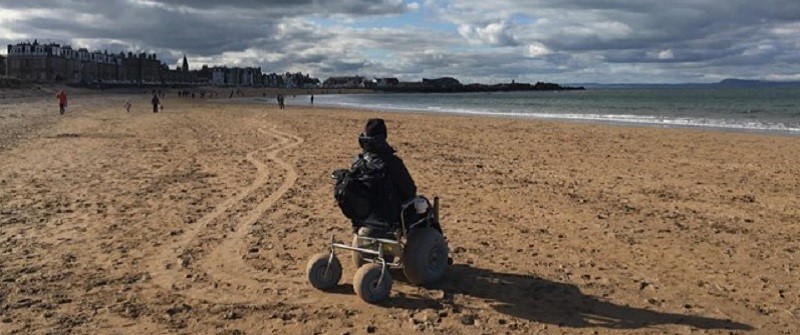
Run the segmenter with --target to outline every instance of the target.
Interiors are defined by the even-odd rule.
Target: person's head
[[[361,148],[368,151],[376,151],[388,146],[386,142],[387,136],[387,129],[384,120],[379,118],[368,119],[364,129],[364,132],[360,134],[358,140]]]

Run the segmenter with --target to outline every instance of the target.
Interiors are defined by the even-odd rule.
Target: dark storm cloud
[[[154,49],[175,49],[198,55],[215,55],[227,51],[243,50],[260,39],[272,39],[280,33],[280,24],[284,18],[310,14],[329,15],[366,15],[400,13],[404,8],[401,1],[349,0],[320,1],[316,0],[294,1],[144,1],[1,1],[0,8],[20,10],[18,15],[9,23],[13,30],[32,37],[43,36],[60,39],[79,37],[83,39],[108,39],[125,40],[132,44]]]
[[[453,76],[469,81],[489,82],[508,79],[577,82],[594,80],[663,82],[686,81],[709,81],[727,77],[800,79],[800,7],[795,0],[731,1],[703,0],[652,1],[620,0],[419,0],[412,4],[398,0],[278,0],[274,1],[164,0],[112,0],[106,1],[48,0],[12,1],[0,0],[0,42],[12,43],[35,38],[72,43],[115,52],[121,50],[141,50],[157,52],[161,58],[174,65],[184,52],[195,63],[263,66],[268,71],[305,71],[321,77],[350,74],[396,76],[410,80],[422,77]],[[423,21],[402,21],[403,13],[418,9],[425,12]],[[379,22],[398,20],[382,29]],[[371,26],[357,24],[371,17]]]
[[[237,8],[245,8],[265,13],[292,15],[315,14],[344,14],[363,15],[386,14],[394,14],[402,12],[404,8],[402,1],[384,0],[281,0],[261,1],[255,0],[247,1],[243,0],[233,1],[203,0],[196,1],[192,0],[161,0],[157,2],[173,6],[181,6],[196,9],[214,9]]]
[[[11,0],[0,1],[1,8],[14,9],[71,9],[81,12],[99,12],[106,13],[117,12],[121,13],[129,9],[137,7],[151,7],[176,10],[183,9],[206,10],[229,9],[242,9],[257,14],[290,15],[321,14],[342,14],[365,15],[400,13],[404,10],[403,1],[391,0],[271,0],[267,1],[251,0],[230,0],[226,1],[210,0],[110,0],[103,1],[71,0],[29,0],[25,1]]]

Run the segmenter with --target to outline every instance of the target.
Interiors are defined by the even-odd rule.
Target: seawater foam
[[[558,112],[558,106],[551,106],[547,108],[553,110],[545,112],[523,110],[509,106],[490,107],[486,105],[472,106],[453,106],[431,105],[437,102],[434,97],[428,97],[423,95],[404,101],[371,101],[369,96],[338,95],[336,96],[322,96],[318,100],[318,105],[386,111],[420,112],[424,113],[449,114],[538,119],[583,121],[593,122],[663,126],[708,128],[755,131],[776,132],[795,135],[800,135],[800,122],[797,126],[774,122],[758,121],[750,119],[737,119],[698,117],[623,114],[595,112],[591,113]],[[380,99],[385,99],[385,96],[375,96]]]
[[[483,110],[476,110],[452,108],[447,108],[436,106],[430,106],[424,109],[419,108],[383,105],[340,104],[339,106],[347,106],[362,109],[368,109],[388,111],[404,111],[425,112],[483,116],[506,117],[558,120],[591,121],[612,123],[690,127],[746,130],[761,131],[775,131],[796,134],[800,135],[800,127],[790,127],[780,124],[753,122],[744,122],[736,120],[697,118],[674,118],[644,115],[614,114],[541,113],[510,112]]]

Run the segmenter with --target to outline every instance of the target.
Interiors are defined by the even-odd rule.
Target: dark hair
[[[387,129],[384,120],[379,118],[374,118],[368,120],[365,126],[364,132],[364,136],[371,137],[380,137],[387,138]]]

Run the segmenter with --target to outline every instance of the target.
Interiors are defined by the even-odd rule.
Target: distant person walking
[[[277,99],[278,105],[280,110],[281,109],[285,109],[284,100],[284,96],[282,94],[278,94]]]
[[[312,93],[310,96],[310,104],[313,105],[314,103],[314,96]]]
[[[130,112],[130,110],[132,106],[131,102],[128,100],[126,100],[124,104],[124,108],[126,109],[126,112]]]
[[[151,98],[151,102],[153,107],[153,113],[158,113],[159,109],[159,108],[161,105],[160,99],[159,99],[158,95],[154,94],[152,100]],[[162,109],[163,111],[163,106]]]
[[[68,102],[67,95],[62,89],[56,96],[59,102],[59,111],[60,115],[61,115],[65,114],[65,110],[67,106]]]

